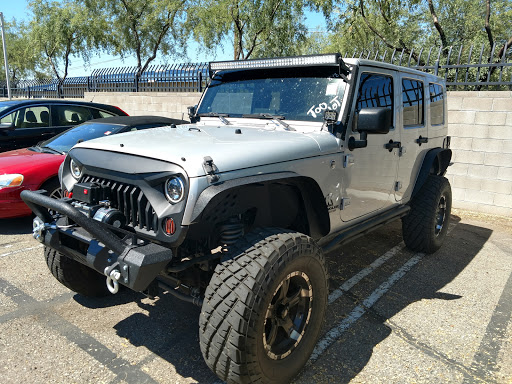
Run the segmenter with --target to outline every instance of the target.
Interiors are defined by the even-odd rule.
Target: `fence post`
[[[439,70],[439,60],[437,60],[435,62],[434,69],[434,73],[437,77],[438,76]]]
[[[27,86],[28,94],[28,98],[30,99],[31,98],[30,87],[31,86]]]
[[[200,71],[198,71],[198,75],[199,87],[199,92],[200,92],[204,91],[202,89],[202,72]]]
[[[139,75],[138,70],[135,74],[134,79],[134,84],[135,92],[138,92],[139,86]]]

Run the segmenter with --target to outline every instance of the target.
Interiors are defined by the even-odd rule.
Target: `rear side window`
[[[56,121],[55,125],[60,126],[64,126],[77,125],[82,123],[93,118],[93,117],[89,108],[79,106],[67,105],[62,105],[60,106],[52,106],[52,110],[54,111],[54,116],[56,117]]]
[[[423,82],[409,79],[403,79],[402,82],[403,115],[403,127],[424,126],[424,87]]]
[[[444,123],[444,90],[442,86],[434,83],[429,83],[430,103],[430,115],[431,125],[439,125]]]
[[[115,114],[100,110],[98,110],[99,114],[100,117],[103,118],[111,117],[116,116]]]

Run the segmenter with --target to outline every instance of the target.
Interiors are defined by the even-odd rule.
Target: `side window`
[[[430,113],[431,125],[439,125],[444,123],[444,90],[442,86],[438,84],[431,83],[429,84],[430,102]]]
[[[16,128],[30,128],[49,127],[49,108],[45,106],[35,106],[33,107],[21,108],[10,114],[1,119],[0,123],[5,124],[12,124]]]
[[[403,79],[402,82],[403,115],[403,127],[424,126],[424,87],[423,82],[409,79]]]
[[[89,108],[79,106],[65,105],[59,106],[53,106],[52,108],[56,117],[56,126],[64,126],[77,125],[82,123],[93,118],[93,117]]]
[[[360,79],[358,95],[356,103],[356,112],[359,112],[363,108],[386,107],[393,111],[393,80],[392,76],[382,74],[368,73],[362,73]]]
[[[115,114],[101,110],[94,108],[89,108],[90,111],[92,115],[92,118],[96,119],[99,118],[104,118],[116,116]]]
[[[104,118],[116,116],[116,115],[113,114],[105,111],[99,110],[96,111],[99,113],[99,117]]]

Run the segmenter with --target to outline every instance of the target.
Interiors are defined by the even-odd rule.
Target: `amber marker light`
[[[164,222],[164,230],[167,235],[172,235],[174,234],[176,230],[176,226],[174,220],[171,218],[166,218]]]

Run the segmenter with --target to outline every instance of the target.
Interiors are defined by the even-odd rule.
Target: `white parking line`
[[[364,300],[362,304],[358,306],[341,322],[335,327],[328,331],[324,337],[318,342],[310,358],[310,362],[315,362],[322,353],[330,346],[352,325],[387,292],[399,280],[414,266],[426,255],[422,253],[417,253],[410,259],[386,281],[376,289]]]
[[[0,254],[0,257],[6,257],[15,254],[31,250],[43,247],[42,243],[41,245],[40,243],[39,245],[31,247],[24,248],[17,250],[5,253]]]
[[[379,300],[382,296],[388,292],[390,288],[418,263],[425,255],[424,253],[416,253],[398,270],[390,276],[388,280],[383,283],[376,289],[364,300],[362,304],[355,307],[349,315],[335,327],[330,329],[318,342],[308,362],[308,365],[315,362],[330,346]],[[337,299],[343,295],[343,293],[349,290],[363,278],[383,264],[403,249],[406,245],[402,242],[391,249],[377,259],[371,264],[352,277],[329,295],[328,300],[328,304],[332,304]],[[448,234],[456,227],[457,223],[451,223],[448,229]]]
[[[328,304],[331,304],[342,296],[346,292],[352,288],[365,277],[371,273],[376,269],[381,266],[399,252],[405,248],[404,242],[401,242],[381,256],[368,266],[349,279],[344,282],[341,286],[329,294],[328,300]]]

